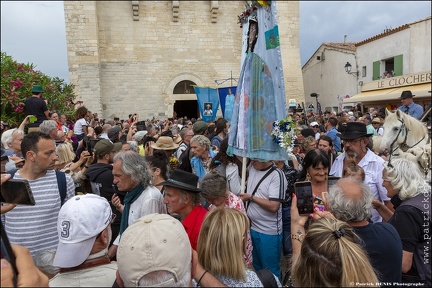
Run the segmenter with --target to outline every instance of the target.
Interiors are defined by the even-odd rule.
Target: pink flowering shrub
[[[1,101],[0,105],[1,113],[1,120],[8,123],[13,127],[17,127],[25,117],[25,110],[24,103],[26,99],[31,96],[31,92],[33,84],[38,84],[42,86],[45,91],[42,96],[47,100],[49,110],[54,110],[60,113],[64,113],[67,115],[72,115],[74,108],[73,100],[75,96],[73,89],[73,85],[66,84],[63,79],[56,77],[52,78],[35,69],[34,65],[29,63],[25,64],[16,62],[12,57],[1,51]]]

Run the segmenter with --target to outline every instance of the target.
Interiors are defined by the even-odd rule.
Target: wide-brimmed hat
[[[150,146],[154,149],[161,150],[173,150],[177,149],[179,145],[174,143],[173,138],[168,136],[161,136],[157,139],[156,143],[154,143]]]
[[[373,124],[378,123],[376,124],[381,124],[382,123],[380,118],[376,117],[377,118],[373,118],[372,123]]]
[[[356,139],[362,137],[369,137],[373,135],[374,134],[369,134],[367,133],[367,129],[365,124],[360,122],[348,122],[345,129],[342,133],[338,133],[337,136],[338,136],[343,140],[347,140]]]
[[[192,173],[177,169],[171,173],[169,178],[167,181],[156,184],[156,186],[160,186],[160,185],[173,187],[178,188],[192,192],[197,193],[197,192],[201,192],[201,189],[197,188],[198,182],[198,176]]]
[[[402,99],[411,98],[414,96],[410,90],[406,90],[408,91],[403,91],[401,94],[400,98]]]
[[[34,93],[44,93],[44,91],[41,85],[33,85],[32,90],[31,92]]]

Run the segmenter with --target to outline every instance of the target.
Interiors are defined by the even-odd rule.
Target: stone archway
[[[163,94],[163,98],[165,107],[165,114],[170,118],[173,113],[174,104],[176,100],[196,100],[196,93],[184,94],[174,94],[173,92],[175,87],[179,82],[184,81],[190,81],[195,83],[196,85],[201,87],[205,85],[204,81],[198,76],[192,73],[183,72],[185,73],[180,73],[173,77],[169,82]]]

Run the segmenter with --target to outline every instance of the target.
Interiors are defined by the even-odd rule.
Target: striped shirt
[[[36,205],[32,206],[18,205],[12,210],[5,214],[5,229],[11,243],[21,245],[29,249],[33,257],[39,251],[50,249],[56,249],[58,244],[57,223],[59,211],[61,206],[61,202],[57,180],[54,170],[48,170],[46,175],[35,180],[28,180],[35,200]],[[72,178],[66,174],[67,190],[66,201],[75,195],[75,186]],[[14,174],[14,179],[23,179],[18,171]]]

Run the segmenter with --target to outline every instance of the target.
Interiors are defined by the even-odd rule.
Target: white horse
[[[403,157],[418,163],[426,176],[431,166],[431,141],[430,136],[426,127],[422,122],[398,110],[394,114],[386,109],[386,117],[383,126],[384,130],[384,134],[381,139],[380,150],[387,149],[389,153],[389,160],[390,162],[392,157]]]

